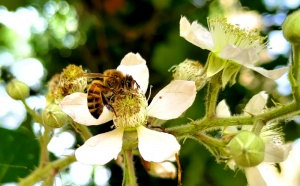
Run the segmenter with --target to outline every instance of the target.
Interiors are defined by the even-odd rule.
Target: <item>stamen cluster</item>
[[[208,26],[212,36],[215,46],[215,52],[218,52],[222,50],[222,48],[228,44],[230,44],[238,46],[242,48],[248,48],[252,47],[257,48],[258,51],[265,47],[266,43],[264,42],[265,38],[265,37],[260,36],[260,34],[258,30],[253,30],[243,29],[241,28],[237,25],[233,25],[226,22],[228,21],[224,18],[208,18]]]

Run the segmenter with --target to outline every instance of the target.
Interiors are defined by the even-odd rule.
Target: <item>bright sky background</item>
[[[47,70],[43,68],[42,63],[37,59],[32,57],[33,50],[28,41],[31,36],[31,32],[38,33],[42,33],[50,26],[45,17],[40,16],[38,11],[33,7],[20,8],[13,12],[7,11],[6,7],[0,6],[0,24],[4,25],[14,33],[16,38],[11,44],[14,49],[10,51],[0,47],[0,66],[9,66],[12,73],[20,80],[24,82],[33,89],[39,89],[41,85],[41,80],[45,77]],[[87,166],[76,162],[71,165],[69,174],[61,173],[56,180],[56,185],[72,184],[82,185],[86,184],[90,181],[92,171],[97,185],[106,185],[111,175],[111,171],[102,166]],[[4,84],[0,84],[0,101],[1,105],[5,105],[5,109],[0,109],[0,118],[1,122],[0,126],[9,129],[17,129],[26,115],[26,111],[21,103],[10,98],[6,93]],[[67,2],[63,1],[56,3],[53,0],[45,5],[44,12],[47,18],[51,17],[57,10],[66,15],[70,13],[71,16],[67,19],[65,29],[60,30],[56,33],[57,37],[62,39],[62,43],[67,47],[72,48],[75,44],[75,40],[73,36],[67,33],[77,29],[78,24],[75,17],[74,8],[69,6]],[[73,132],[56,130],[53,138],[48,146],[49,150],[59,157],[75,152],[74,151],[75,140]],[[269,36],[269,52],[272,57],[280,55],[289,55],[289,43],[283,38],[282,31],[277,30],[271,32]],[[281,7],[295,8],[300,5],[300,0],[264,0],[267,8],[271,10]],[[32,108],[39,109],[43,109],[46,104],[45,97],[42,95],[29,97],[26,101]],[[265,24],[275,24],[280,25],[285,18],[285,14],[281,12],[275,15],[264,15],[263,20]],[[291,92],[287,76],[284,76],[275,82],[278,84],[278,91],[283,95],[289,95]],[[299,154],[300,152],[300,140],[296,140],[295,145]],[[41,129],[39,124],[34,124],[35,131],[39,132]],[[202,5],[205,1],[199,0],[195,0],[194,3]],[[6,186],[11,185],[17,184],[6,184]]]

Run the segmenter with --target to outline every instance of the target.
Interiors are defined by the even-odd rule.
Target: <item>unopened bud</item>
[[[24,83],[18,80],[13,80],[7,84],[6,90],[9,96],[14,99],[17,100],[23,100],[29,96],[30,92],[30,88]]]
[[[283,34],[286,39],[287,40],[291,43],[296,45],[300,45],[300,10],[298,10],[288,16],[287,17],[283,23],[282,26]]]
[[[261,163],[264,159],[265,146],[263,141],[260,137],[253,133],[248,131],[243,131],[238,134],[231,140],[229,144],[230,154],[231,154],[233,159],[238,166],[243,167],[250,167],[255,166]]]
[[[174,66],[169,70],[173,72],[173,79],[176,80],[183,80],[194,81],[196,86],[197,90],[200,90],[206,83],[206,76],[204,72],[203,71],[203,66],[197,61],[186,59],[186,60],[179,64],[179,65]]]
[[[52,103],[54,104],[49,104],[44,110],[42,114],[42,117],[44,125],[51,126],[49,127],[55,128],[59,128],[66,124],[70,122],[71,120],[69,116],[63,112],[59,106],[59,105]]]

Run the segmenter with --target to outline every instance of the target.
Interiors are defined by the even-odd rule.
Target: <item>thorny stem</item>
[[[37,182],[43,179],[47,178],[47,177],[52,170],[53,173],[57,173],[59,172],[63,169],[68,166],[75,161],[76,161],[75,155],[74,154],[58,160],[57,160],[47,164],[43,167],[40,167],[38,168],[34,171],[27,177],[23,179],[20,180],[19,185],[20,186],[24,186],[33,185]]]
[[[285,116],[290,116],[295,115],[300,113],[299,106],[300,106],[297,102],[293,102],[288,104],[274,109],[265,113],[259,114],[255,116],[234,116],[226,118],[213,118],[215,119],[205,118],[201,119],[190,122],[188,124],[177,127],[170,128],[166,129],[166,133],[167,132],[174,135],[179,138],[187,137],[191,137],[198,133],[203,131],[209,129],[220,127],[235,126],[249,125],[253,125],[254,121],[259,121],[259,120],[265,123],[272,120],[277,119],[283,118]]]
[[[123,172],[124,170],[123,181],[122,186],[137,186],[136,178],[135,173],[133,158],[132,150],[130,149],[126,150],[123,150],[124,161],[124,165]]]

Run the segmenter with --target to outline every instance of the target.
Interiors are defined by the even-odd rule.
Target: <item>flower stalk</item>
[[[53,131],[52,128],[46,125],[44,127],[44,132],[42,136],[40,138],[41,150],[40,157],[40,161],[39,166],[42,167],[46,165],[49,161],[49,153],[47,147],[47,146],[51,139],[51,135]]]
[[[91,136],[92,138],[92,135],[88,128],[86,127],[88,126],[81,125],[76,122],[72,121],[71,124],[74,129],[81,137],[84,141],[88,140]]]
[[[217,74],[211,78],[211,80],[208,86],[206,100],[206,117],[209,118],[214,118],[215,116],[216,107],[218,96],[218,94],[222,86],[221,81],[221,73],[219,73]]]
[[[19,185],[20,186],[24,186],[33,185],[37,182],[41,180],[46,178],[51,171],[55,171],[57,173],[59,172],[68,166],[75,161],[76,161],[75,156],[74,154],[64,158],[48,163],[43,167],[40,167],[38,168],[34,171],[27,177],[23,179],[20,180]]]
[[[290,69],[289,74],[289,78],[291,85],[294,98],[297,103],[300,103],[300,45],[296,44],[293,44],[292,47],[291,57],[292,61],[292,66]]]
[[[132,150],[130,149],[125,149],[127,150],[123,150],[124,164],[123,173],[124,171],[123,180],[122,186],[137,186],[135,171],[134,166]]]

